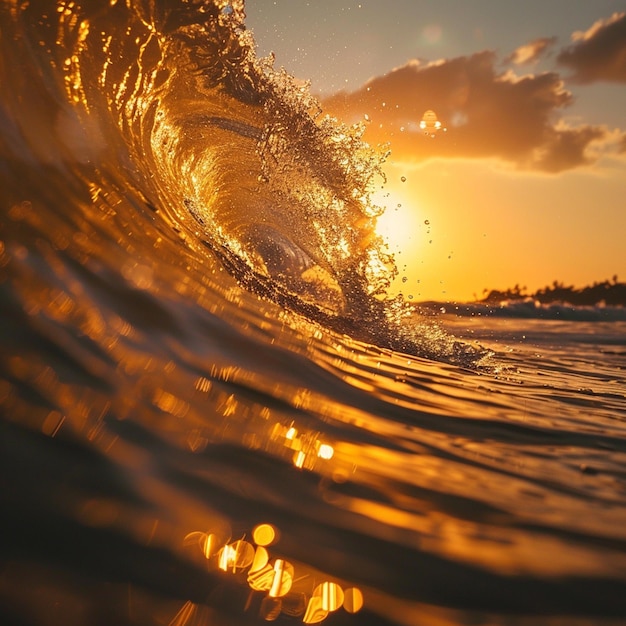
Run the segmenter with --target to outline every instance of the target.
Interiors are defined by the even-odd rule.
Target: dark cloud
[[[604,139],[605,131],[598,127],[587,126],[568,128],[558,123],[561,111],[571,103],[573,97],[564,87],[558,74],[551,72],[519,77],[510,72],[500,73],[495,71],[496,58],[493,52],[485,51],[473,55],[424,65],[412,62],[385,75],[371,80],[357,92],[336,94],[323,103],[325,110],[347,122],[362,120],[365,114],[370,118],[364,138],[374,144],[390,142],[394,158],[416,160],[438,157],[499,158],[522,168],[556,172],[588,164],[591,160],[588,151],[590,144]],[[420,130],[419,123],[426,110],[433,110],[447,131],[437,131],[434,138]]]
[[[585,126],[581,128],[553,130],[549,138],[542,147],[537,150],[533,164],[539,169],[554,173],[567,169],[575,168],[583,164],[589,164],[593,161],[593,157],[587,157],[585,153],[587,148],[591,142],[602,139],[605,134],[603,130],[593,127]]]
[[[600,81],[626,83],[626,13],[615,13],[610,19],[597,21],[587,32],[575,32],[572,37],[574,43],[562,51],[557,58],[559,63],[573,70],[572,79],[580,83],[588,83]]]
[[[556,37],[543,38],[537,39],[516,49],[505,61],[518,65],[529,64],[535,63],[556,43]]]

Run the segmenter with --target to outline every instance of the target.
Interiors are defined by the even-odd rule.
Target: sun
[[[391,253],[402,253],[408,255],[418,246],[419,224],[418,212],[414,202],[407,201],[402,194],[394,191],[383,190],[373,195],[373,204],[385,210],[377,219],[376,231],[381,236],[388,246]]]

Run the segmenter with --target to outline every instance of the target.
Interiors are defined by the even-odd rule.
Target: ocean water
[[[241,1],[64,2],[3,0],[0,11],[0,623],[10,625],[198,625],[326,623],[383,625],[520,624],[590,625],[623,624],[626,614],[626,315],[620,307],[437,305],[414,307],[383,297],[395,268],[374,228],[378,210],[368,195],[382,184],[381,156],[361,141],[362,130],[326,117],[307,88],[255,55]]]

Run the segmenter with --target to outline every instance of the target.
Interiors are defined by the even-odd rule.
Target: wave
[[[138,164],[142,188],[148,190],[150,203],[161,208],[176,227],[183,228],[236,264],[270,280],[310,303],[320,303],[332,312],[357,314],[369,295],[381,293],[389,283],[392,262],[373,230],[377,210],[368,199],[374,179],[381,176],[379,159],[361,140],[362,127],[346,127],[323,115],[316,101],[286,73],[275,71],[269,59],[255,59],[253,40],[244,25],[243,6],[239,3],[199,3],[180,9],[135,8],[120,19],[121,30],[111,29],[111,16],[106,13],[103,27],[96,16],[90,16],[88,29],[84,20],[75,20],[66,33],[65,48],[71,48],[72,63],[66,79],[86,111],[118,112],[117,126],[130,146],[132,162]],[[100,69],[98,85],[92,82]],[[123,37],[122,28],[133,35]]]
[[[604,329],[608,350],[591,352],[586,363],[551,347],[500,354],[455,338],[436,319],[384,294],[396,268],[374,227],[379,211],[369,195],[384,182],[380,167],[385,154],[363,143],[361,126],[346,126],[324,115],[308,88],[255,54],[240,0],[65,2],[8,0],[0,4],[0,343],[0,622],[39,624],[247,624],[264,619],[342,622],[351,617],[331,610],[343,595],[346,611],[365,601],[354,624],[543,623],[610,624],[623,616],[624,562],[623,458],[624,384],[620,329]],[[270,545],[257,531],[268,526],[281,539]]]
[[[60,168],[91,188],[91,201],[105,213],[110,212],[109,189],[122,190],[130,211],[152,213],[150,219],[163,220],[205,264],[213,275],[225,268],[245,289],[322,323],[325,327],[370,343],[409,353],[471,364],[486,355],[474,346],[465,346],[428,324],[404,323],[411,310],[385,295],[397,271],[393,258],[374,226],[382,209],[373,203],[371,194],[385,182],[381,166],[387,154],[362,141],[363,125],[345,125],[324,114],[309,89],[282,70],[273,69],[273,58],[256,59],[252,35],[245,28],[243,2],[190,2],[175,8],[166,3],[114,3],[106,9],[76,4],[57,11],[58,22],[52,26],[40,17],[39,5],[14,5],[13,17],[33,25],[34,33],[17,41],[5,40],[3,55],[7,73],[24,58],[33,59],[18,80],[20,89],[9,95],[7,125],[19,123],[6,150]],[[42,118],[50,121],[47,129],[40,128]]]
[[[3,53],[9,78],[26,90],[9,94],[10,124],[25,124],[13,129],[8,153],[21,143],[25,153],[58,168],[69,169],[79,185],[87,181],[95,203],[105,212],[112,210],[104,197],[110,188],[124,189],[134,202],[133,210],[149,210],[171,227],[197,255],[214,257],[205,264],[227,269],[246,289],[308,316],[337,331],[377,344],[416,354],[442,356],[454,344],[448,355],[454,360],[459,355],[458,342],[441,342],[442,333],[428,338],[428,327],[405,327],[398,301],[388,302],[385,293],[396,272],[393,259],[374,227],[381,209],[373,204],[370,194],[385,182],[381,167],[385,155],[362,142],[363,125],[347,126],[324,114],[306,86],[273,66],[272,59],[256,59],[252,36],[245,28],[242,2],[203,2],[180,5],[118,2],[104,10],[76,4],[57,12],[58,23],[51,25],[41,20],[39,3],[13,8],[14,16],[35,26],[31,37],[5,42]],[[24,76],[16,59],[32,58]],[[468,348],[467,362],[481,357]],[[40,128],[42,118],[50,121],[46,130]],[[29,71],[49,74],[28,76]],[[30,99],[25,110],[22,98]]]

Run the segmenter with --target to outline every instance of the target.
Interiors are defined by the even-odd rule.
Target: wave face
[[[384,294],[396,269],[374,227],[379,211],[369,197],[383,183],[382,156],[362,142],[362,129],[327,118],[305,86],[255,55],[241,0],[66,2],[4,0],[0,6],[0,411],[0,622],[15,624],[256,624],[266,620],[366,624],[618,624],[624,615],[626,592],[626,376],[626,323],[621,316],[553,321],[421,314]]]
[[[65,99],[74,103],[73,114],[87,134],[74,139],[89,145],[91,162],[125,156],[129,164],[130,181],[145,200],[196,243],[206,244],[242,281],[261,289],[284,291],[296,307],[299,299],[334,312],[359,316],[370,294],[380,292],[387,286],[392,263],[373,231],[376,210],[368,200],[369,189],[379,173],[379,159],[369,151],[360,140],[361,129],[343,127],[322,116],[316,102],[286,74],[274,71],[268,61],[255,60],[252,39],[243,24],[242,3],[184,3],[179,9],[139,2],[131,10],[118,4],[94,15],[74,8],[61,12],[57,41],[65,53]],[[111,134],[119,139],[118,154],[109,154]]]

